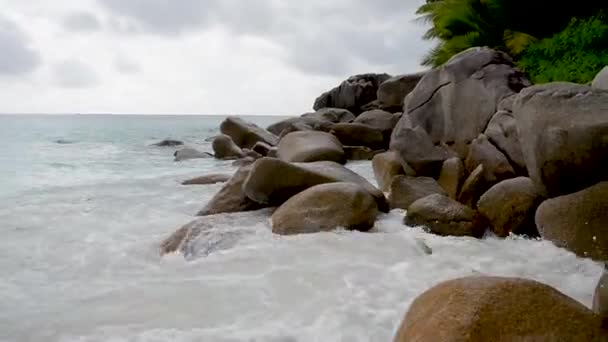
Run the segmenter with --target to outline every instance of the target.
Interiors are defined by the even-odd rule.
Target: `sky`
[[[311,111],[314,99],[323,92],[332,88],[351,75],[370,72],[384,72],[394,75],[421,71],[420,60],[431,44],[421,38],[426,27],[415,19],[415,11],[423,0],[57,0],[0,0],[0,113],[75,113],[295,115]]]

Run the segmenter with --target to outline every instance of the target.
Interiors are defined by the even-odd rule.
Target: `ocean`
[[[300,342],[317,341],[391,341],[401,319],[416,296],[440,281],[473,274],[526,277],[547,283],[590,307],[595,286],[602,272],[602,266],[543,241],[518,238],[498,239],[489,235],[483,239],[439,237],[402,224],[403,211],[396,210],[381,217],[371,233],[341,231],[286,237],[271,234],[267,210],[207,217],[215,228],[208,244],[213,247],[187,259],[180,255],[159,256],[159,243],[178,228],[194,219],[196,214],[222,185],[184,186],[179,182],[192,177],[216,172],[234,172],[233,162],[202,159],[173,162],[174,148],[150,146],[165,138],[178,139],[211,153],[210,143],[204,139],[216,135],[223,116],[67,115],[0,115],[0,341],[249,341]],[[347,165],[375,184],[370,162],[352,162]],[[279,117],[244,117],[264,127]],[[421,240],[433,250],[429,256],[421,247]]]

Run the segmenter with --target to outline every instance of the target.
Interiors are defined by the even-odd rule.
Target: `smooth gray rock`
[[[346,109],[357,115],[364,111],[363,107],[377,99],[377,92],[380,84],[390,78],[390,75],[384,74],[362,74],[349,77],[338,86],[322,94],[315,100],[313,108],[316,110],[327,107],[340,108]]]

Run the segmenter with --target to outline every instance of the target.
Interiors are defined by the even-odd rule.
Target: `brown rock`
[[[237,159],[243,157],[243,152],[241,148],[235,144],[231,137],[223,134],[215,137],[212,143],[212,147],[214,151],[215,158],[220,159]]]
[[[505,156],[491,143],[490,143],[485,135],[481,134],[470,144],[468,157],[465,161],[465,166],[468,172],[474,171],[479,165],[483,165],[484,169],[484,176],[486,180],[491,183],[495,183],[505,179],[507,179],[515,177],[515,171]]]
[[[205,185],[218,183],[222,183],[228,181],[232,176],[228,174],[210,174],[206,175],[190,179],[182,182],[181,184],[184,185]]]
[[[313,233],[332,230],[340,227],[345,229],[366,231],[372,228],[378,213],[376,202],[366,189],[356,183],[345,183],[340,182],[316,185],[295,195],[277,209],[272,216],[273,233],[287,235]]]
[[[483,165],[479,165],[468,177],[465,181],[463,185],[460,193],[458,197],[458,201],[472,208],[476,208],[479,198],[493,185],[488,182],[484,176],[484,169]]]
[[[494,342],[532,341],[536,342],[581,341],[597,342],[608,340],[608,333],[602,326],[602,319],[580,303],[549,286],[535,281],[518,278],[509,278],[480,276],[456,279],[440,283],[425,292],[413,301],[395,337],[395,342],[408,342],[412,341],[429,342],[441,341]]]
[[[464,165],[461,159],[457,157],[455,157],[446,160],[443,164],[440,175],[438,181],[439,185],[445,190],[449,197],[456,200],[460,190],[460,186],[464,179],[465,175]]]
[[[381,83],[390,78],[390,75],[384,74],[362,74],[352,76],[333,89],[324,93],[316,99],[313,108],[317,110],[328,107],[341,108],[346,109],[357,115],[364,111],[362,107],[377,99],[377,91]]]
[[[394,129],[400,117],[398,117],[386,111],[382,110],[373,110],[362,113],[352,122],[366,125],[382,132],[389,132],[388,134],[390,137],[390,132]]]
[[[495,185],[482,195],[477,205],[480,213],[489,221],[492,231],[497,235],[501,237],[507,237],[511,231],[515,234],[523,234],[535,237],[539,235],[534,222],[534,215],[541,199],[540,195],[529,178],[525,177],[519,177],[503,181]]]
[[[527,171],[515,119],[511,113],[506,111],[498,111],[492,118],[485,132],[488,139],[497,149],[501,151],[508,160],[511,166],[513,166],[517,175],[527,175]]]
[[[482,237],[486,229],[486,225],[482,218],[475,211],[464,205],[444,195],[438,194],[434,194],[415,201],[408,209],[404,222],[406,225],[415,226],[424,226],[432,233],[444,236],[463,236]]]
[[[400,120],[401,128],[395,129],[391,138],[390,149],[398,152],[402,160],[406,162],[419,176],[426,176],[436,178],[439,176],[444,161],[454,156],[444,146],[435,146],[429,136],[421,127],[409,128],[405,127],[406,117]]]
[[[558,197],[547,200],[541,204],[536,213],[536,224],[541,235],[544,239],[552,241],[556,245],[567,249],[583,257],[587,257],[597,260],[608,260],[608,182],[601,182],[588,188],[572,194]]]
[[[373,150],[368,147],[360,146],[342,146],[345,153],[347,160],[371,160],[378,154],[385,152],[384,150]]]
[[[303,162],[326,161],[332,161],[345,164],[346,160],[342,145],[336,137],[328,133],[313,131],[300,131],[290,133],[282,138],[278,146],[278,150],[277,154],[280,159],[290,162]]]
[[[404,99],[416,86],[425,73],[417,73],[415,74],[400,75],[392,77],[380,84],[377,94],[379,106],[382,108],[392,112],[397,112],[402,111]]]
[[[264,142],[272,146],[278,145],[278,137],[264,129],[252,123],[246,121],[238,117],[230,116],[220,124],[220,131],[224,134],[231,137],[238,147],[251,149],[257,142]]]
[[[344,145],[351,146],[365,146],[375,150],[384,149],[387,147],[384,141],[384,137],[381,131],[378,130],[366,125],[357,123],[340,123],[334,125],[330,133],[337,137],[340,142]]]
[[[435,179],[427,177],[414,177],[399,175],[393,178],[390,188],[389,203],[392,209],[398,208],[403,209],[407,209],[415,201],[433,194],[438,194],[447,195],[447,194]]]
[[[394,151],[389,151],[376,155],[372,160],[372,165],[376,181],[382,191],[387,192],[389,191],[393,178],[398,175],[406,174],[411,176],[415,176],[415,172],[409,168],[407,173],[403,167],[399,155]]]

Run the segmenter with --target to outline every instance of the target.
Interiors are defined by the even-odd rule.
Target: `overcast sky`
[[[416,8],[425,0],[48,0],[0,0],[0,113],[74,113],[287,114],[299,114],[310,110],[315,97],[353,74],[368,72],[407,73],[421,71],[420,60],[430,44],[420,39],[425,27],[414,21]]]

